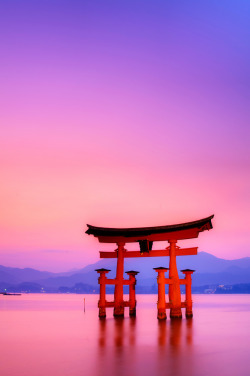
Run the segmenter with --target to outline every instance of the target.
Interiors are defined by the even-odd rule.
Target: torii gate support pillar
[[[107,269],[96,269],[96,270],[100,275],[98,281],[100,285],[100,296],[98,304],[99,310],[99,317],[101,318],[105,318],[106,316],[106,281],[107,283],[106,273],[108,273],[111,271]]]
[[[169,268],[160,267],[158,268],[154,268],[154,269],[158,274],[157,278],[158,288],[158,299],[157,306],[158,312],[157,317],[159,320],[163,320],[167,318],[166,313],[166,307],[165,288],[165,273],[168,269]]]
[[[181,271],[185,276],[185,278],[186,296],[185,306],[186,310],[186,318],[191,318],[193,317],[192,304],[192,294],[191,289],[192,279],[192,275],[194,271],[195,270],[186,269],[185,270],[181,270]]]
[[[135,276],[140,272],[134,271],[128,271],[125,273],[129,275],[129,316],[132,317],[136,316],[136,297],[135,290],[136,280]]]

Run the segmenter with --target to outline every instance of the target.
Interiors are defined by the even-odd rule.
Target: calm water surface
[[[242,376],[250,376],[250,295],[194,295],[194,316],[193,320],[169,321],[159,322],[156,317],[156,307],[157,295],[137,295],[138,306],[136,319],[130,319],[127,315],[123,320],[112,318],[112,309],[107,310],[107,320],[99,320],[97,308],[98,295],[57,295],[25,294],[21,296],[0,296],[0,376],[7,376],[105,376],[176,375],[188,375],[199,376],[216,375],[229,376],[233,375]],[[86,311],[84,311],[84,296],[86,300]]]

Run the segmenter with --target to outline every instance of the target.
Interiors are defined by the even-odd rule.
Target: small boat
[[[19,296],[22,294],[20,293],[13,293],[1,292],[0,294],[5,295],[7,295],[10,296],[8,295],[13,296]]]

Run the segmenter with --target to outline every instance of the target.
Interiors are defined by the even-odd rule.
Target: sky
[[[33,267],[40,270],[63,271],[80,268],[99,259],[99,250],[113,250],[114,245],[102,245],[94,238],[85,234],[87,224],[106,227],[135,227],[165,225],[197,220],[214,214],[213,229],[200,234],[199,238],[180,242],[180,246],[198,246],[200,250],[228,259],[250,256],[249,214],[250,210],[250,130],[249,122],[250,98],[250,3],[246,0],[206,0],[202,1],[138,0],[100,1],[56,0],[0,0],[0,168],[1,174],[0,197],[0,264],[15,267]]]

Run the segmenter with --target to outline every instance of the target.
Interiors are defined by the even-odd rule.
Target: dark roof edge
[[[211,220],[215,216],[211,214],[211,216],[195,221],[178,224],[162,226],[151,227],[121,228],[110,228],[93,226],[88,224],[87,225],[88,228],[85,234],[97,236],[119,236],[128,237],[141,236],[160,233],[171,232],[183,230],[193,228],[201,228],[201,232],[203,226],[208,225],[208,230],[213,228]]]

